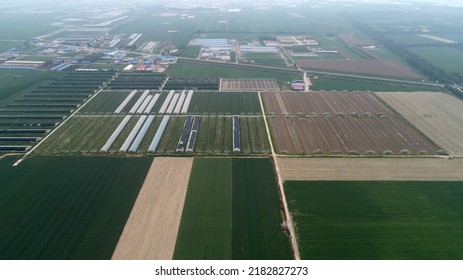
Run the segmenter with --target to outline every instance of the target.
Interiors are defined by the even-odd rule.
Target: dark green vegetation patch
[[[271,163],[267,158],[255,159],[230,159],[197,158],[194,162],[181,222],[174,255],[174,259],[291,259],[292,255],[288,238],[281,227],[282,221],[279,205],[278,189]]]
[[[239,115],[261,115],[261,108],[257,92],[195,92],[192,98],[188,111],[191,114],[223,114],[230,115],[228,114]]]
[[[110,259],[141,187],[152,160],[148,158],[68,157],[34,157],[23,162],[17,167],[10,167],[11,160],[0,160],[0,259]]]
[[[341,181],[329,182],[311,181],[313,182],[285,182],[285,191],[295,224],[302,259],[462,259],[463,233],[463,182],[345,182]]]

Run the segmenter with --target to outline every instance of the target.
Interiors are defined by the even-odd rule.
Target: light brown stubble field
[[[162,259],[160,260],[172,259],[186,195],[193,162],[193,158],[163,158],[155,158],[147,175],[125,227],[111,259],[134,259],[139,260],[144,259],[151,260]]]
[[[455,97],[448,94],[436,92],[383,92],[376,95],[391,106],[417,128],[437,144],[446,150],[451,156],[463,156],[463,101]]]
[[[356,180],[360,181],[365,180],[412,181],[458,181],[463,180],[463,159],[455,159],[451,160],[444,158],[293,158],[281,157],[278,161],[282,175],[284,181],[335,180]]]

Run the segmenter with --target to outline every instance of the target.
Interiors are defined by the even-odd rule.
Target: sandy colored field
[[[463,156],[463,102],[457,98],[447,94],[436,92],[386,92],[377,94],[380,98],[391,106],[438,145],[445,149],[451,156]]]
[[[138,260],[143,259],[153,260],[158,259],[172,259],[186,195],[190,175],[193,161],[193,158],[155,158],[148,173],[126,225],[113,254],[112,259],[134,259]]]
[[[357,180],[361,181],[366,180],[421,181],[456,181],[463,180],[463,159],[455,159],[451,160],[443,158],[279,158],[279,163],[283,178],[286,181],[292,180],[296,181],[315,180]]]

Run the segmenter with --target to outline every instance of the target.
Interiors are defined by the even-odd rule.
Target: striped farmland
[[[169,120],[170,118],[170,116],[164,116],[162,120],[150,145],[148,149],[148,152],[155,152],[162,136]]]
[[[127,152],[134,139],[138,133],[138,132],[142,126],[145,121],[147,117],[148,116],[141,116],[139,120],[137,122],[135,126],[130,133],[119,150],[121,152]]]
[[[131,100],[137,92],[137,90],[133,90],[124,100],[114,112],[115,114],[119,114]]]
[[[127,115],[118,126],[106,142],[104,146],[102,147],[100,151],[105,152],[107,152],[117,138],[130,120],[132,116],[131,115]]]
[[[130,147],[129,152],[135,152],[137,151],[140,144],[147,132],[154,119],[154,116],[152,115],[148,116],[148,117],[143,125],[143,126],[138,133],[137,136]]]

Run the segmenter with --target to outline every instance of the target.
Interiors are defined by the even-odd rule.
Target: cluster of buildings
[[[228,39],[195,39],[190,41],[190,45],[195,46],[201,46],[201,51],[200,49],[199,57],[203,59],[213,59],[223,61],[231,61],[231,53],[233,50],[233,46]]]

